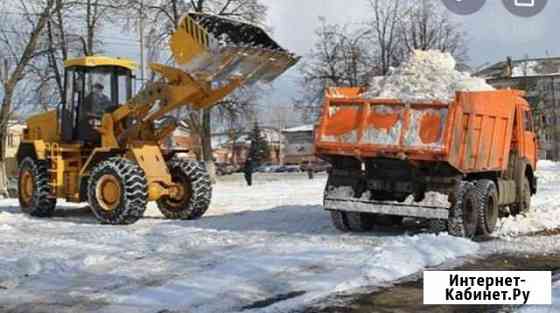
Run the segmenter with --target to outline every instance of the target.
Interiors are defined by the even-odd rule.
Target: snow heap
[[[425,51],[417,50],[410,54],[410,59],[397,68],[392,68],[388,76],[384,77],[375,77],[370,84],[370,88],[363,96],[370,98],[399,99],[405,102],[434,101],[449,102],[454,99],[456,91],[481,91],[494,90],[494,88],[486,83],[484,79],[472,77],[469,73],[456,71],[456,62],[452,55],[435,50]]]

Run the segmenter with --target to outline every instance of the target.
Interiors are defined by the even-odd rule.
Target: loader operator
[[[112,105],[111,101],[109,97],[103,93],[104,87],[101,83],[95,83],[92,92],[86,97],[85,102],[85,108],[84,112],[87,113],[101,117]]]
[[[96,125],[92,124],[97,120],[100,120],[103,114],[109,110],[113,106],[109,97],[103,93],[104,87],[101,83],[95,83],[93,86],[92,91],[85,99],[83,107],[80,111],[79,124],[79,136],[81,140],[94,142],[99,140],[99,135],[95,129]]]

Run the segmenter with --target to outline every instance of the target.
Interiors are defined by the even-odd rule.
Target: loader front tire
[[[52,189],[49,182],[48,163],[45,161],[41,161],[28,157],[21,162],[19,167],[18,188],[18,196],[21,209],[25,213],[35,217],[51,217],[54,213],[56,205],[56,197],[52,193]]]
[[[173,159],[168,164],[174,182],[180,184],[182,188],[181,196],[178,200],[167,196],[157,201],[158,207],[160,211],[165,217],[170,219],[191,220],[198,219],[203,216],[210,206],[212,193],[212,188],[209,174],[204,164],[196,161],[189,160]]]
[[[122,225],[133,224],[143,217],[148,202],[147,181],[144,171],[133,161],[119,157],[115,157],[107,160],[95,167],[90,176],[88,186],[88,198],[91,209],[98,220],[105,224]]]
[[[478,201],[476,197],[478,193],[474,191],[473,183],[465,182],[460,182],[457,187],[453,198],[453,202],[449,212],[448,229],[449,234],[456,237],[473,238],[476,234],[478,223],[478,213],[479,211],[477,205]]]

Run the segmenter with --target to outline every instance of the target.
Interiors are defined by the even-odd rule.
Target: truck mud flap
[[[449,210],[445,207],[441,207],[419,206],[407,204],[402,204],[391,202],[379,202],[340,198],[327,198],[324,202],[324,210],[368,213],[400,216],[447,220],[449,216]]]

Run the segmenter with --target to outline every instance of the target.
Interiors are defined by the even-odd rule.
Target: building
[[[474,75],[487,79],[488,83],[498,89],[519,89],[527,92],[527,98],[531,106],[533,114],[534,126],[539,136],[540,154],[541,159],[560,160],[560,58],[556,57],[554,58],[547,58],[516,60],[512,60],[509,58],[505,61],[497,63],[482,70]]]
[[[186,128],[182,127],[178,127],[173,131],[172,135],[165,139],[162,144],[162,149],[177,150],[188,150],[188,157],[195,159],[200,159],[202,155],[202,147],[201,142],[199,137],[190,133]]]
[[[8,176],[17,176],[17,165],[16,156],[18,148],[20,143],[23,138],[23,132],[26,126],[18,121],[10,120],[8,126],[8,132],[6,140],[5,154],[6,162],[6,170]]]
[[[292,165],[302,164],[306,162],[315,162],[316,160],[314,153],[314,125],[306,125],[298,127],[289,128],[282,131],[285,140],[284,147],[284,164],[294,164]]]

